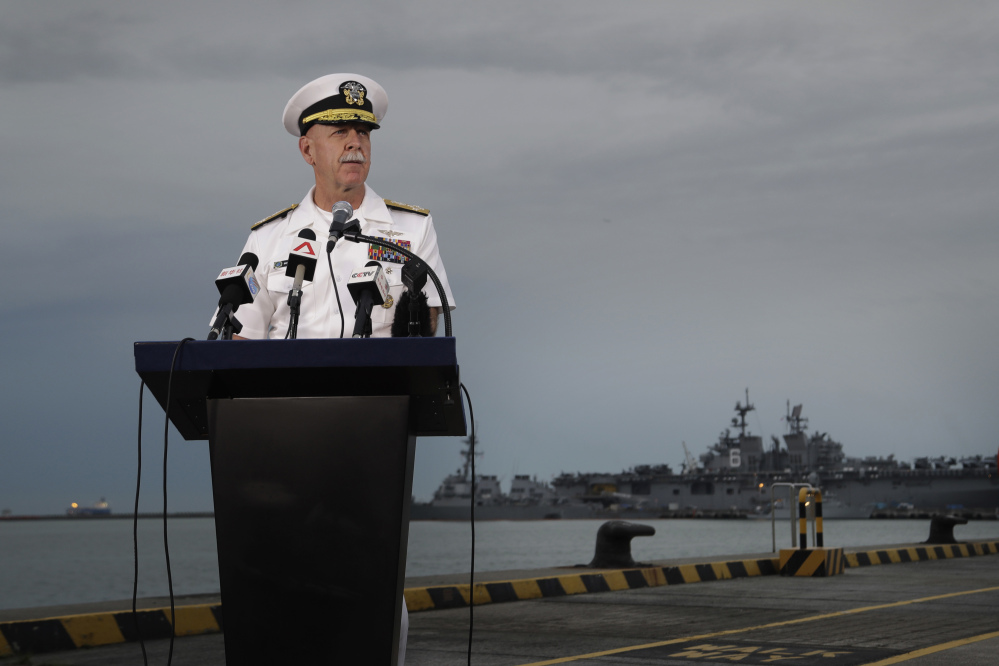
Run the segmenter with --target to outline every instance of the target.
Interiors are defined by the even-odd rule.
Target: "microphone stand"
[[[357,338],[371,338],[372,329],[371,312],[373,308],[373,299],[370,291],[366,290],[359,297],[355,314],[355,324],[352,337]]]
[[[234,313],[235,309],[231,303],[225,303],[221,308],[207,338],[209,341],[218,339],[227,340],[231,340],[233,333],[238,334],[242,331],[242,325],[236,318]]]
[[[401,279],[409,294],[409,321],[408,325],[409,337],[420,337],[420,307],[419,296],[427,280],[428,266],[421,260],[410,260],[403,267],[401,273]]]
[[[290,313],[290,321],[288,331],[286,335],[286,339],[297,339],[297,334],[302,298],[302,291],[299,289],[293,289],[289,291],[288,302]]]
[[[221,339],[226,340],[232,340],[233,334],[239,334],[242,329],[242,325],[235,316],[234,313],[230,313],[227,322],[223,327]]]

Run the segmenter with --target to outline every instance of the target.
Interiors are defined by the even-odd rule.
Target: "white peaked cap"
[[[349,122],[363,122],[377,129],[387,110],[387,94],[380,85],[368,77],[351,73],[338,73],[324,76],[309,82],[296,92],[287,103],[283,115],[283,123],[287,131],[294,136],[300,136],[314,124],[335,124]]]

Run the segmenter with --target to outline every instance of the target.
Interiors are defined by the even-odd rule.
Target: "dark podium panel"
[[[136,369],[186,439],[209,439],[210,445],[227,665],[234,666],[273,664],[396,664],[404,583],[415,442],[417,434],[465,434],[465,420],[459,397],[454,338],[187,342],[177,355],[168,407],[167,384],[177,342],[135,344]]]

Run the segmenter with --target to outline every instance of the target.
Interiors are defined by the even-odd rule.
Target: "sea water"
[[[132,520],[121,519],[84,520],[0,521],[0,608],[16,608],[130,599],[134,579]],[[604,520],[496,521],[475,524],[475,571],[539,568],[589,563],[593,556],[597,530]],[[655,536],[635,538],[631,550],[636,561],[694,557],[711,557],[770,552],[773,544],[771,522],[755,520],[682,520],[638,520],[655,528]],[[178,595],[219,592],[214,520],[210,518],[175,518],[168,521],[168,541],[174,593]],[[411,523],[406,576],[417,576],[468,572],[471,561],[471,527],[468,523],[422,521]],[[929,520],[826,520],[824,532],[826,546],[869,546],[922,542],[929,534]],[[166,596],[168,588],[162,521],[142,518],[138,523],[139,597]],[[975,521],[954,528],[958,539],[999,538],[999,521]],[[776,525],[777,548],[791,547],[791,530],[788,521]]]

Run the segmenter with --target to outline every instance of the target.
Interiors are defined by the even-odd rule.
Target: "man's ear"
[[[312,147],[311,142],[307,136],[303,135],[299,137],[299,150],[307,164],[314,167],[315,161],[312,152]]]

